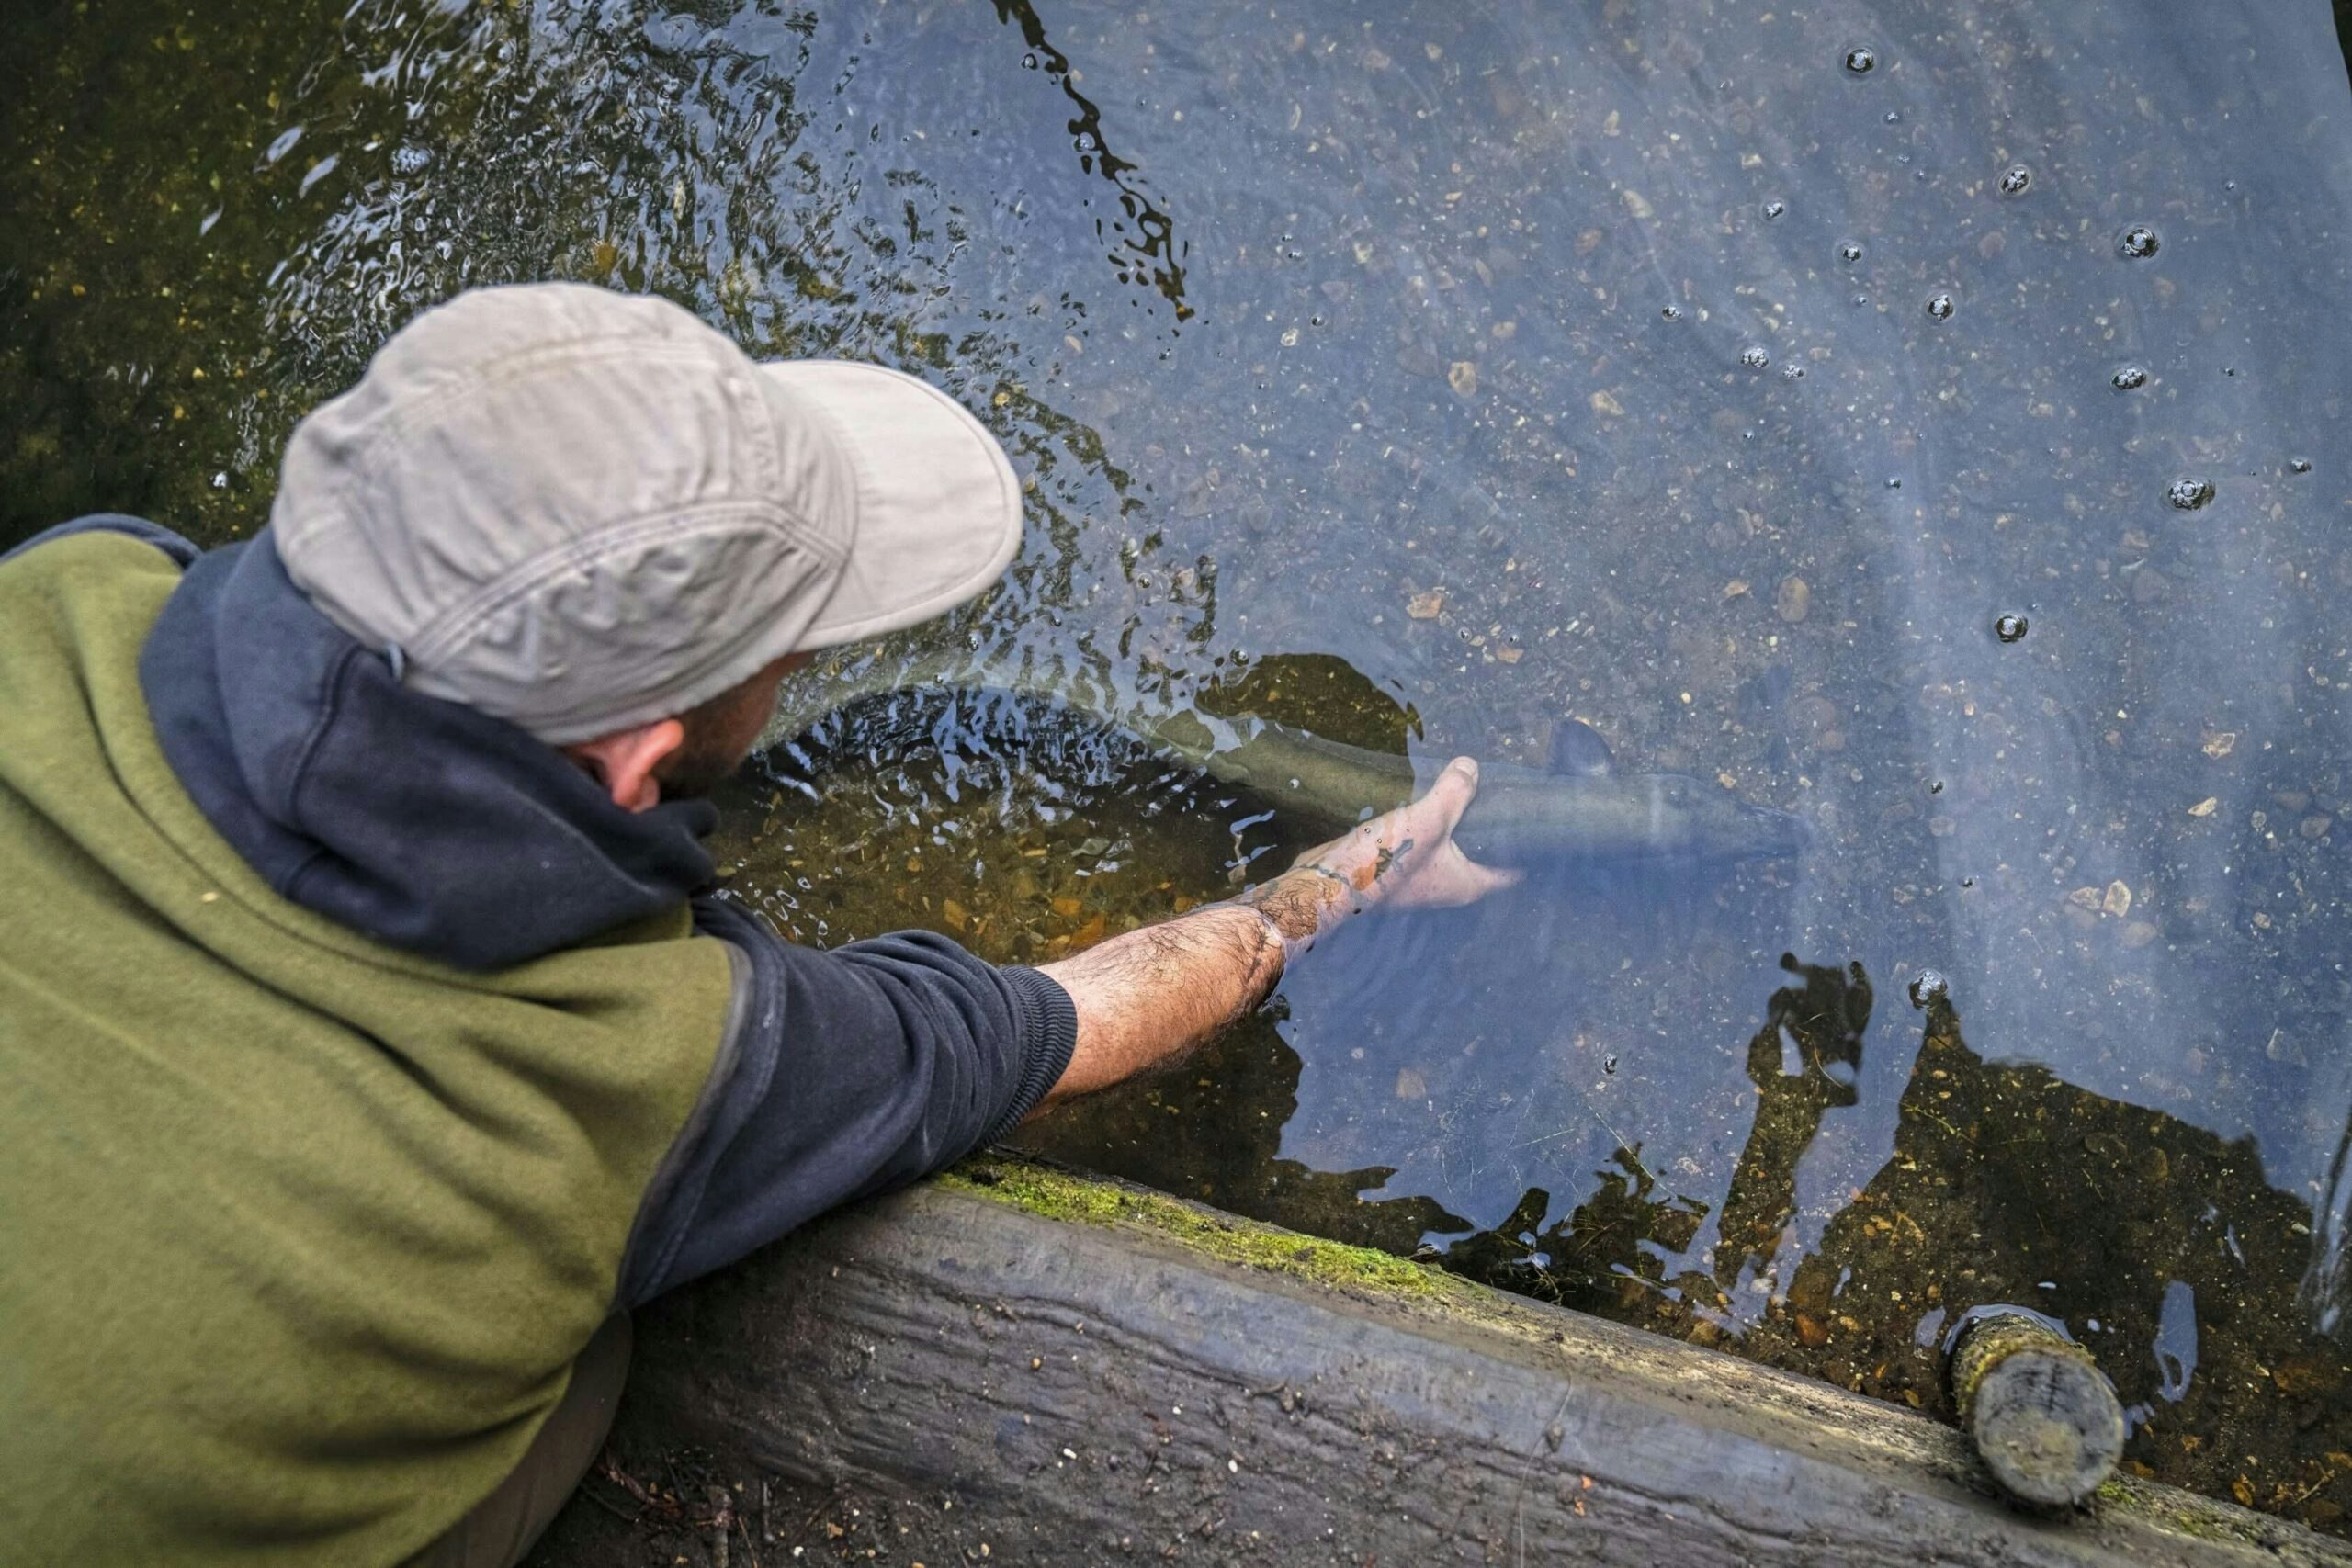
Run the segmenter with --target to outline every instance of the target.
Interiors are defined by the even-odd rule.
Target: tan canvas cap
[[[356,386],[310,413],[290,438],[270,520],[277,547],[293,581],[342,629],[391,657],[411,688],[506,718],[557,745],[680,713],[731,687],[786,653],[865,638],[933,618],[987,589],[1013,558],[1021,536],[1020,489],[1001,447],[968,411],[921,380],[876,366],[829,361],[753,362],[722,334],[674,303],[578,285],[548,284],[477,289],[421,315],[385,343]]]

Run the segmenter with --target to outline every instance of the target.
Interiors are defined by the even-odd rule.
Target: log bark
[[[1718,1354],[1480,1289],[1427,1269],[1261,1226],[1117,1184],[1069,1178],[996,1156],[948,1179],[832,1217],[639,1315],[637,1359],[615,1443],[620,1465],[732,1487],[738,1520],[775,1515],[738,1561],[786,1561],[790,1550],[898,1562],[1484,1563],[1738,1564],[2347,1564],[2352,1551],[2302,1528],[2163,1487],[2111,1481],[2089,1507],[2059,1520],[2024,1517],[2001,1503],[1960,1434],[1911,1413]],[[681,1513],[669,1538],[628,1535],[608,1495],[569,1510],[537,1562],[668,1562],[710,1522]]]

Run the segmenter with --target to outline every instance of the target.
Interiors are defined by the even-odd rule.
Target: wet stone
[[[2159,238],[2154,230],[2143,225],[2136,225],[2128,229],[2118,238],[2117,246],[2120,254],[2129,259],[2143,259],[2154,255],[2160,247]]]
[[[1802,577],[1792,575],[1780,583],[1775,595],[1775,610],[1781,620],[1792,624],[1803,622],[1810,612],[1810,587]]]
[[[2213,499],[2215,489],[2210,479],[2185,478],[2175,481],[2166,490],[2166,499],[2175,509],[2188,511],[2201,509]]]

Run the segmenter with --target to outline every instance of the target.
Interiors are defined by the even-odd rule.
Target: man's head
[[[667,798],[702,798],[742,765],[773,712],[782,678],[808,660],[808,653],[791,653],[763,668],[748,680],[683,714],[629,727],[560,749],[596,779],[624,810],[643,811]]]
[[[291,578],[332,621],[391,660],[410,688],[504,717],[590,766],[626,807],[708,788],[755,740],[793,655],[914,625],[978,594],[1004,570],[1020,541],[1020,491],[1001,450],[970,413],[921,381],[877,367],[825,361],[753,362],[724,336],[672,303],[572,284],[476,290],[421,316],[386,343],[357,386],[311,413],[289,442],[269,532]]]

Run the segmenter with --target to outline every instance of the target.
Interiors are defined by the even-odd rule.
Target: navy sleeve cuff
[[[1074,1002],[1061,985],[1036,969],[1007,966],[1000,971],[1020,1009],[1023,1062],[1023,1071],[1012,1101],[980,1143],[983,1147],[1005,1138],[1042,1100],[1069,1067],[1077,1044],[1078,1021]]]

